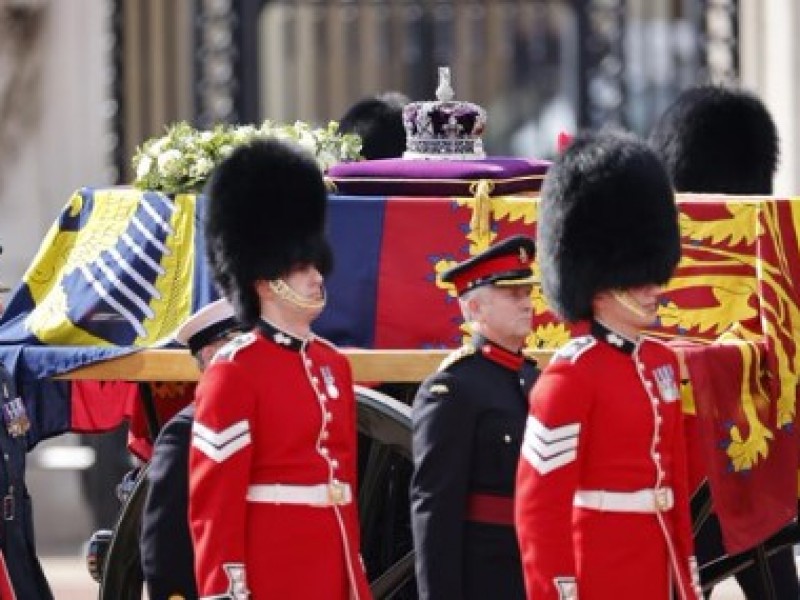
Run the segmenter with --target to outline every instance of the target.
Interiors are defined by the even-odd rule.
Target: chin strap
[[[640,304],[626,292],[615,290],[611,292],[614,298],[625,308],[637,316],[643,319],[647,319],[651,316],[647,311],[643,310]]]
[[[282,279],[268,281],[269,287],[278,297],[295,306],[303,309],[320,310],[325,307],[327,298],[323,289],[323,297],[319,300],[308,299],[303,297],[293,289]]]

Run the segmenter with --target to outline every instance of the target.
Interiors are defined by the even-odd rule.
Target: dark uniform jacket
[[[506,600],[523,599],[525,595],[520,556],[513,523],[513,499],[517,464],[528,411],[527,395],[539,372],[534,363],[476,336],[470,345],[463,346],[444,361],[439,371],[423,382],[414,401],[412,413],[414,466],[411,487],[411,519],[417,557],[416,571],[420,599],[449,600],[499,598]]]
[[[25,464],[28,443],[25,435],[11,436],[8,430],[9,425],[5,407],[17,397],[13,380],[6,369],[0,365],[0,400],[3,406],[3,418],[0,422],[0,457],[2,464],[0,468],[0,549],[5,558],[10,580],[17,598],[29,600],[48,600],[53,598],[36,553],[33,530],[32,503],[24,482]]]
[[[149,488],[142,516],[141,550],[142,566],[149,597],[153,600],[166,600],[174,595],[190,600],[198,597],[194,573],[194,555],[188,523],[188,485],[189,452],[195,408],[193,403],[181,411],[166,424],[158,436],[147,473]]]

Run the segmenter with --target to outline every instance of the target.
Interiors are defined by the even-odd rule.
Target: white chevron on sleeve
[[[250,428],[248,420],[242,420],[220,431],[215,431],[199,422],[195,421],[192,428],[193,437],[192,442],[193,446],[208,457],[216,462],[221,463],[237,452],[251,443]]]
[[[554,470],[573,462],[576,458],[580,429],[580,423],[573,423],[556,427],[550,428],[541,423],[534,415],[528,415],[525,433],[521,451],[522,455],[540,474],[545,475]]]

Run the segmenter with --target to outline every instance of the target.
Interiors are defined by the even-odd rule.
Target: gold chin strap
[[[624,307],[634,314],[643,319],[647,319],[651,316],[646,311],[642,309],[640,305],[624,291],[613,290],[612,293],[613,297]]]
[[[305,298],[299,294],[293,289],[282,279],[268,281],[270,289],[279,297],[291,304],[303,309],[320,310],[324,308],[326,304],[326,296],[324,290],[322,299],[318,300],[309,299]]]

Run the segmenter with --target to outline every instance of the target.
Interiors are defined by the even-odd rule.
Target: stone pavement
[[[45,571],[52,588],[56,600],[91,600],[97,598],[98,586],[89,576],[82,557],[78,556],[52,556],[42,558]],[[714,592],[711,600],[743,600],[743,596],[732,579],[717,587]]]
[[[43,566],[54,595],[55,600],[91,600],[97,598],[99,586],[88,574],[83,557],[79,556],[51,556],[42,558]]]

